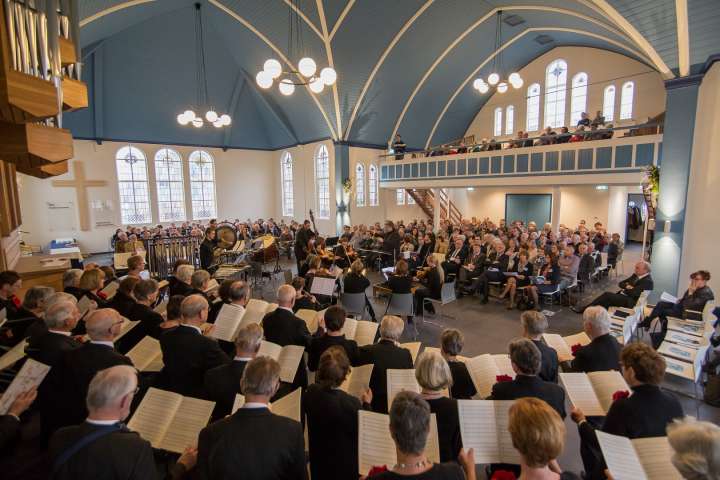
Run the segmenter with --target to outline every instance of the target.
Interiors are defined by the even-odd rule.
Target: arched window
[[[497,107],[494,111],[494,126],[493,133],[495,137],[502,136],[502,121],[503,111],[501,107]]]
[[[293,160],[291,154],[288,152],[284,152],[281,158],[281,166],[282,210],[283,216],[293,216],[294,212],[293,174]]]
[[[191,153],[189,157],[191,197],[192,203],[193,219],[207,219],[216,217],[217,213],[215,189],[214,160],[207,151],[199,150]]]
[[[404,205],[405,203],[405,189],[396,189],[396,204],[399,205]]]
[[[570,124],[575,126],[580,119],[582,113],[586,112],[587,104],[587,99],[588,77],[584,71],[575,75],[572,80],[571,101],[571,113]]]
[[[356,188],[355,186],[356,198],[356,206],[361,207],[365,207],[365,170],[363,164],[359,163],[356,166],[355,176],[355,180]]]
[[[507,106],[505,113],[505,134],[510,135],[514,132],[514,106]]]
[[[116,166],[120,199],[121,221],[122,225],[143,224],[152,223],[152,218],[150,203],[147,167],[147,161],[143,152],[137,148],[130,146],[119,148],[116,154]]]
[[[620,120],[632,119],[633,109],[634,87],[634,82],[630,81],[623,84],[621,92],[620,113]]]
[[[540,107],[540,83],[534,83],[528,87],[527,94],[527,106],[526,129],[528,132],[539,131]]]
[[[368,198],[370,206],[379,206],[378,187],[378,174],[376,165],[370,164],[368,171]]]
[[[558,59],[550,63],[546,70],[546,79],[545,86],[546,90],[545,97],[545,112],[544,121],[545,125],[554,128],[565,126],[565,112],[566,94],[567,72],[567,63],[563,60]]]
[[[155,155],[155,170],[158,201],[159,221],[164,222],[183,221],[186,219],[183,177],[183,168],[182,159],[179,153],[174,150],[167,148],[162,148]]]
[[[315,160],[315,172],[317,195],[318,218],[329,219],[330,211],[330,199],[329,182],[330,178],[329,163],[329,155],[327,147],[323,144],[317,150]]]
[[[615,85],[609,85],[604,89],[603,104],[603,115],[606,122],[611,122],[614,118],[615,94]]]

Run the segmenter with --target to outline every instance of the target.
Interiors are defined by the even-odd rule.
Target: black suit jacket
[[[200,478],[206,480],[224,479],[224,480],[307,479],[303,429],[301,424],[288,418],[275,415],[265,408],[253,409],[241,408],[232,416],[214,423],[202,430],[199,436],[197,469]]]
[[[147,306],[136,302],[132,307],[127,318],[131,320],[140,322],[122,337],[119,343],[119,347],[121,351],[126,351],[130,349],[147,335],[159,340],[164,330],[160,326],[164,321],[164,317]]]
[[[210,369],[223,364],[229,363],[230,360],[220,348],[217,342],[203,335],[190,326],[180,325],[179,327],[162,335],[160,341],[164,366],[158,377],[158,385],[162,388],[187,396],[203,398],[203,385],[205,373]]]
[[[318,368],[320,358],[323,353],[332,346],[341,346],[345,351],[352,366],[357,365],[359,360],[359,351],[357,343],[353,340],[346,339],[344,335],[340,336],[331,336],[326,334],[320,337],[313,338],[307,350],[308,354],[308,369],[315,372]]]
[[[361,275],[357,275],[352,273],[348,273],[344,278],[343,283],[345,293],[364,293],[370,285],[370,281],[365,276]]]
[[[170,283],[169,288],[169,295],[172,296],[177,295],[188,296],[193,293],[193,288],[188,284],[176,279],[173,276],[173,281],[169,282]]]
[[[557,383],[558,381],[558,368],[559,362],[557,352],[552,348],[546,345],[544,342],[540,341],[532,340],[535,345],[537,346],[541,353],[541,368],[538,376],[543,380],[550,382]]]
[[[8,447],[18,439],[20,431],[20,421],[16,418],[10,415],[2,415],[0,418],[0,451],[7,452],[9,448]]]
[[[124,292],[117,291],[115,295],[108,304],[108,307],[114,309],[124,317],[130,318],[130,313],[132,309],[136,302],[133,298],[123,293]]]
[[[640,279],[634,274],[628,278],[620,282],[619,285],[622,290],[622,293],[632,298],[636,301],[640,296],[644,290],[653,290],[654,286],[654,283],[650,274],[647,275]],[[633,288],[629,290],[624,289],[627,286],[632,286]]]
[[[471,399],[477,392],[466,366],[465,363],[458,361],[448,361],[453,380],[453,384],[450,391],[452,398],[459,399]]]
[[[460,266],[464,263],[469,251],[467,245],[463,244],[456,256],[455,253],[457,249],[453,245],[453,248],[448,250],[446,254],[445,260],[449,262],[454,255],[460,260]]]
[[[573,370],[579,372],[586,372],[616,370],[620,372],[619,357],[622,348],[618,341],[610,334],[606,334],[593,339],[591,343],[577,350],[571,364]]]
[[[370,387],[373,393],[372,406],[373,411],[381,413],[387,413],[388,409],[387,400],[387,369],[410,369],[414,368],[411,354],[409,350],[398,346],[393,342],[389,340],[380,340],[377,344],[364,346],[360,348],[360,365],[372,363],[374,366],[370,381]]]
[[[82,345],[70,336],[47,331],[39,335],[28,338],[28,344],[25,349],[25,353],[31,358],[52,367],[58,365],[65,352],[78,348]]]
[[[208,399],[217,402],[213,413],[213,419],[225,417],[231,413],[236,394],[241,393],[240,383],[247,361],[234,360],[230,363],[221,365],[208,370],[205,374],[204,379],[204,388]]]
[[[436,414],[440,452],[440,462],[449,462],[456,461],[462,445],[457,400],[444,397],[433,399],[427,399],[431,412]]]
[[[292,345],[302,346],[306,348],[309,346],[313,338],[307,327],[305,321],[295,315],[291,312],[282,308],[278,308],[264,316],[262,323],[265,339],[281,346]],[[293,386],[305,388],[308,384],[307,371],[305,361],[303,358],[300,362]]]
[[[517,375],[514,380],[506,382],[498,382],[493,387],[490,399],[495,400],[513,400],[524,397],[533,397],[543,400],[556,410],[560,416],[564,419],[566,415],[565,408],[565,392],[563,388],[556,384],[550,382],[544,381],[537,376]]]

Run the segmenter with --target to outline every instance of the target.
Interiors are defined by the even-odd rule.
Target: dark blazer
[[[395,343],[389,340],[381,340],[377,343],[372,345],[367,345],[360,348],[360,365],[368,364],[372,363],[374,366],[370,381],[370,387],[373,393],[372,406],[373,411],[381,413],[387,413],[388,409],[387,402],[387,369],[410,369],[414,368],[411,354],[409,350],[395,345]]]
[[[462,445],[457,400],[444,397],[426,400],[430,407],[431,412],[436,414],[440,452],[440,462],[447,462],[456,461]]]
[[[299,345],[307,348],[310,344],[313,338],[307,327],[305,321],[295,315],[291,312],[282,308],[278,308],[264,316],[262,323],[265,339],[281,346],[292,345]],[[305,361],[303,358],[300,362],[293,386],[305,388],[308,384],[307,371]]]
[[[498,382],[493,386],[490,399],[495,400],[513,400],[524,397],[533,397],[543,400],[556,410],[560,416],[564,419],[566,415],[565,408],[565,392],[563,388],[556,384],[544,381],[537,376],[517,375],[514,380],[506,382]]]
[[[114,309],[124,317],[130,318],[130,313],[132,309],[136,302],[133,298],[120,291],[117,291],[114,297],[108,302],[108,307]]]
[[[622,291],[623,294],[634,299],[636,302],[644,290],[653,290],[654,286],[653,280],[650,274],[647,275],[640,279],[634,274],[628,278],[618,283]],[[629,290],[624,290],[627,285],[634,287]]]
[[[408,276],[401,276],[393,274],[389,276],[387,283],[387,287],[394,293],[403,294],[411,293],[412,279]]]
[[[346,293],[364,293],[371,283],[365,276],[352,273],[348,273],[343,279],[344,291]]]
[[[199,436],[197,469],[200,478],[205,480],[226,479],[224,480],[307,479],[303,429],[301,424],[288,418],[272,414],[267,408],[253,409],[241,408],[233,415],[210,425],[201,431]]]
[[[167,332],[161,336],[160,341],[164,366],[157,379],[159,387],[187,396],[203,398],[203,385],[205,372],[219,365],[228,363],[231,361],[221,349],[216,341],[204,336],[195,329],[189,326],[181,325],[177,328]]]
[[[146,336],[150,336],[159,340],[164,330],[160,326],[164,321],[164,317],[147,306],[136,302],[131,309],[128,318],[133,321],[141,321],[134,327],[121,339],[123,348],[131,348]]]
[[[69,286],[71,287],[66,287],[62,290],[66,293],[68,293],[76,297],[77,300],[79,300],[85,295],[85,291],[77,287],[75,287]]]
[[[173,277],[170,277],[173,279],[169,283],[169,296],[177,295],[188,296],[193,293],[193,288],[188,284]]]
[[[437,268],[433,268],[427,271],[423,284],[426,286],[429,291],[429,297],[435,299],[441,299],[441,293],[444,280],[441,276]]]
[[[47,331],[42,334],[28,338],[28,344],[25,349],[25,353],[31,358],[52,367],[58,365],[65,352],[78,348],[82,345],[70,336],[64,335],[57,333]]]
[[[578,372],[586,372],[616,370],[620,372],[619,357],[622,348],[618,341],[609,333],[593,339],[591,343],[577,350],[571,364],[572,370]]]
[[[396,259],[399,257],[399,250],[401,242],[401,238],[395,229],[393,231],[385,235],[381,249],[381,250],[394,256],[391,258],[387,255],[383,255],[383,262],[390,262],[394,264]]]
[[[208,399],[217,402],[213,413],[213,419],[218,419],[226,416],[231,413],[236,394],[241,393],[240,383],[247,361],[234,360],[230,363],[221,365],[213,368],[207,371],[204,376],[204,388]]]
[[[213,253],[215,246],[210,239],[207,238],[203,240],[200,246],[199,254],[200,258],[200,264],[202,269],[208,269],[212,264],[214,259],[214,255]]]
[[[295,303],[293,307],[293,312],[297,312],[298,310],[303,309],[313,310],[317,311],[319,306],[318,302],[313,302],[308,295],[304,295],[301,297],[296,299]]]
[[[680,303],[684,310],[693,310],[702,312],[707,302],[714,300],[714,294],[711,288],[706,286],[696,290],[693,294],[690,294],[688,290],[686,290],[683,296],[680,300]]]
[[[329,348],[336,345],[341,346],[347,354],[348,358],[353,366],[357,365],[359,360],[359,351],[357,343],[353,340],[346,339],[344,335],[340,336],[330,336],[326,334],[320,337],[313,338],[307,350],[308,354],[308,369],[311,371],[317,371],[321,355]]]
[[[549,382],[558,383],[558,368],[559,362],[557,352],[552,348],[546,345],[544,342],[540,341],[532,340],[535,345],[537,346],[541,353],[541,368],[538,376],[543,380]]]
[[[450,390],[452,398],[459,399],[471,399],[477,392],[464,362],[456,361],[449,361],[448,364],[449,365],[453,380],[453,384]]]
[[[465,260],[468,255],[469,251],[467,245],[463,244],[456,256],[460,261],[461,266],[465,261]],[[457,249],[453,246],[452,248],[447,251],[445,258],[446,261],[450,261],[450,259],[454,256]]]
[[[2,415],[0,418],[0,451],[7,452],[11,444],[17,441],[20,431],[20,420],[10,415]]]
[[[318,384],[313,384],[308,387],[303,397],[303,406],[302,410],[306,417],[308,432],[309,449],[311,476],[313,480],[353,479],[358,477],[358,412],[362,407],[361,402],[355,397],[341,390],[323,387]]]

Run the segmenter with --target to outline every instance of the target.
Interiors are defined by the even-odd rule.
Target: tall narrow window
[[[355,187],[356,197],[356,206],[361,207],[365,207],[365,172],[363,164],[359,163],[356,166],[355,179],[356,189]]]
[[[501,107],[497,107],[494,111],[494,128],[493,130],[495,138],[502,135],[502,121],[503,111]]]
[[[127,146],[119,149],[116,154],[116,165],[120,198],[121,222],[124,225],[152,223],[152,218],[150,204],[146,157],[142,151],[132,146]]]
[[[396,189],[396,204],[399,205],[404,205],[405,203],[405,189]]]
[[[539,130],[540,109],[540,83],[534,83],[528,87],[527,94],[527,106],[526,131],[531,132]]]
[[[514,132],[514,106],[507,106],[505,113],[505,134],[510,135]]]
[[[405,202],[409,205],[415,205],[416,203],[415,199],[413,197],[410,193],[410,191],[407,191],[407,202]]]
[[[546,70],[546,79],[545,86],[546,90],[545,97],[545,115],[544,117],[545,125],[554,128],[565,126],[565,111],[566,95],[567,73],[567,65],[565,61],[559,59],[550,63]]]
[[[634,82],[630,81],[623,84],[621,92],[620,113],[620,120],[632,119],[633,108],[634,86]]]
[[[294,216],[294,203],[293,180],[293,160],[291,154],[288,152],[284,152],[281,158],[281,164],[282,212],[283,216]]]
[[[606,123],[614,120],[615,94],[615,85],[609,85],[604,89],[603,104],[603,115],[605,119]]]
[[[164,148],[158,151],[155,155],[155,169],[158,201],[159,221],[164,222],[183,221],[186,219],[185,208],[183,176],[183,166],[181,157],[175,150]]]
[[[214,161],[208,152],[201,150],[190,153],[189,160],[190,184],[192,205],[193,219],[209,219],[217,216],[215,188]]]
[[[582,113],[586,112],[587,104],[587,99],[588,77],[584,71],[575,75],[572,80],[571,101],[571,111],[570,124],[575,126],[581,118]]]
[[[330,178],[329,163],[329,155],[327,147],[323,144],[317,149],[315,161],[315,171],[317,195],[318,218],[328,219],[330,215],[330,197],[329,182]]]
[[[378,187],[378,176],[377,167],[371,164],[368,169],[368,198],[370,206],[379,206]]]

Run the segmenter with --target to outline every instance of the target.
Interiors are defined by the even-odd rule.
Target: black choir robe
[[[308,348],[314,336],[310,333],[304,320],[296,316],[290,311],[283,308],[278,308],[264,316],[262,323],[265,339],[281,346],[292,345],[302,346]],[[296,376],[293,382],[293,387],[300,387],[305,388],[308,384],[307,370],[305,360],[301,359]]]
[[[566,415],[565,406],[565,390],[557,384],[543,380],[537,376],[522,375],[518,374],[514,380],[510,381],[496,383],[493,387],[490,400],[513,400],[524,397],[533,397],[543,400],[554,409],[564,419]]]
[[[588,372],[614,370],[620,371],[619,358],[622,347],[616,339],[610,333],[594,338],[591,343],[580,348],[575,353],[575,358],[571,361],[572,370],[578,372]]]
[[[453,380],[453,384],[450,390],[452,399],[471,399],[477,392],[466,366],[465,363],[458,361],[448,361]]]
[[[348,357],[350,364],[354,366],[358,364],[359,356],[358,344],[353,340],[346,339],[344,335],[338,336],[331,336],[326,334],[320,337],[313,338],[307,350],[308,354],[308,370],[313,371],[317,371],[321,355],[329,348],[333,346],[339,346],[344,349]]]
[[[557,352],[552,348],[546,345],[544,342],[540,341],[532,340],[535,345],[537,346],[541,353],[541,368],[538,376],[543,380],[550,382],[557,383],[558,381],[558,369],[559,362]]]
[[[387,369],[412,369],[414,368],[411,354],[409,350],[398,346],[392,341],[388,340],[380,340],[377,344],[364,346],[360,348],[360,365],[369,364],[374,365],[370,381],[370,387],[373,393],[373,397],[371,403],[373,411],[380,413],[388,413],[387,396]]]
[[[436,414],[440,452],[440,462],[449,462],[456,461],[462,447],[457,400],[444,397],[426,400],[430,407],[431,413]]]

